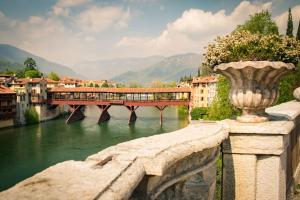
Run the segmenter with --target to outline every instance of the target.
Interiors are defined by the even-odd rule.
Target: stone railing
[[[279,200],[292,199],[295,182],[300,176],[300,102],[292,101],[267,109],[267,112],[273,117],[271,121],[259,123],[241,123],[234,120],[226,120],[216,123],[208,123],[202,122],[192,123],[186,128],[173,132],[134,140],[113,146],[89,157],[84,161],[67,161],[51,167],[23,181],[10,189],[0,193],[0,199],[100,199],[109,200],[128,199],[132,200],[163,199],[214,199],[216,179],[216,160],[219,154],[220,144],[224,140],[222,147],[223,171],[222,197],[226,200]]]
[[[25,180],[8,190],[0,193],[0,199],[103,199],[107,200],[130,199],[197,199],[214,199],[214,193],[216,181],[216,161],[218,157],[221,143],[228,135],[227,131],[218,123],[192,123],[186,128],[173,132],[134,140],[116,145],[108,148],[96,154],[89,157],[84,161],[67,161],[53,166]]]

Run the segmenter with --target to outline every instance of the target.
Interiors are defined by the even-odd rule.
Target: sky
[[[300,18],[300,0],[276,0],[272,1],[264,0],[247,1],[229,0],[212,0],[208,1],[200,0],[0,0],[0,43],[9,44],[25,50],[42,57],[71,67],[83,61],[99,60],[126,57],[143,57],[155,55],[169,56],[186,53],[204,53],[205,47],[217,36],[225,35],[231,32],[237,25],[245,22],[251,14],[267,9],[272,12],[272,17],[278,25],[280,33],[285,34],[288,8],[291,7],[293,16],[294,32],[297,30]]]

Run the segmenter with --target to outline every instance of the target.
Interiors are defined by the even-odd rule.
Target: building
[[[81,80],[67,77],[63,77],[63,79],[62,77],[58,84],[59,87],[70,88],[80,87]]]
[[[16,79],[16,77],[11,75],[0,74],[0,85],[2,85],[8,87],[9,87],[11,82]]]
[[[47,83],[47,89],[52,89],[50,88],[58,87],[59,83],[59,81],[55,81],[49,78],[45,78],[45,79]]]
[[[207,76],[203,77],[197,77],[193,78],[192,85],[192,107],[206,107],[210,106],[216,94],[217,78],[217,76]]]
[[[39,121],[45,121],[56,117],[60,114],[59,107],[52,110],[48,110],[47,97],[47,92],[48,82],[46,78],[20,78],[22,79],[17,79],[11,83],[11,89],[16,92],[17,96],[17,106],[16,123],[19,125],[26,124],[25,113],[29,108],[34,107],[37,112],[39,116]]]
[[[9,127],[14,125],[14,123],[16,115],[16,93],[4,86],[0,85],[0,128]]]

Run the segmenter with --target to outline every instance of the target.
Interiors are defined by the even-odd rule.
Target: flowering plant
[[[207,66],[213,67],[221,63],[225,63],[241,61],[281,61],[286,63],[290,63],[297,64],[300,58],[300,42],[293,38],[288,37],[284,36],[280,36],[275,34],[266,35],[260,34],[253,34],[248,31],[237,31],[223,37],[217,37],[214,43],[208,45],[206,54],[204,54],[205,59],[203,64]]]

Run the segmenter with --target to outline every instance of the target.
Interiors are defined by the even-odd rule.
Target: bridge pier
[[[160,112],[160,125],[162,125],[163,121],[163,113],[164,109],[168,106],[155,106]]]
[[[85,118],[85,116],[82,112],[81,109],[85,106],[83,105],[68,105],[71,107],[72,111],[72,112],[68,118],[67,117],[66,124],[68,124],[79,120],[83,120],[81,119]]]
[[[130,125],[131,124],[135,122],[137,118],[137,116],[135,112],[135,110],[140,106],[134,107],[136,106],[126,106],[127,109],[131,112],[130,115],[128,124]]]
[[[109,113],[108,114],[108,109],[112,106],[110,105],[97,105],[102,111],[100,117],[98,121],[99,124],[110,120],[111,117]]]

